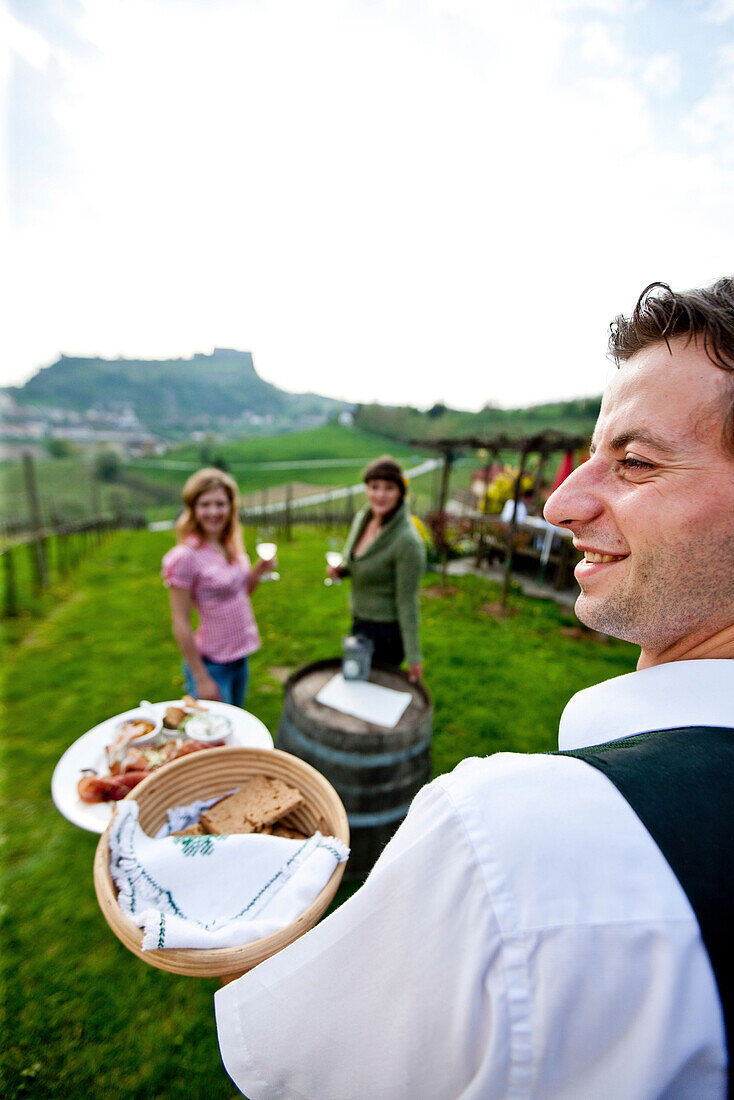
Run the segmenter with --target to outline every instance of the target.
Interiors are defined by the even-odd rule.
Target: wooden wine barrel
[[[329,779],[344,803],[349,821],[351,838],[351,853],[346,871],[347,875],[363,875],[369,871],[383,848],[405,816],[414,795],[431,777],[431,743],[433,708],[429,694],[422,685],[410,683],[405,673],[373,666],[370,682],[401,691],[410,691],[412,699],[396,726],[391,730],[318,703],[315,697],[332,677],[341,671],[341,657],[308,664],[294,673],[285,684],[285,699],[276,737],[276,746],[305,760]]]

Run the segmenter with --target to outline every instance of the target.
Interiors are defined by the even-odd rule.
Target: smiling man
[[[730,655],[734,636],[734,470],[734,369],[709,357],[702,334],[674,335],[639,348],[626,323],[618,322],[612,336],[612,349],[624,366],[607,389],[592,443],[591,456],[549,499],[544,514],[551,523],[573,529],[575,545],[585,553],[575,573],[582,591],[575,608],[580,620],[599,630],[641,645],[640,668],[681,659]]]
[[[707,290],[677,294],[661,283],[646,289],[630,318],[616,318],[610,346],[620,368],[605,394],[590,457],[547,501],[546,518],[571,530],[580,551],[578,617],[591,626],[640,645],[639,670],[576,694],[562,714],[558,754],[503,754],[468,761],[423,789],[361,890],[316,929],[215,996],[224,1065],[250,1100],[271,1097],[318,1100],[486,1100],[497,1096],[546,1100],[700,1100],[727,1096],[727,1037],[732,1024],[732,786],[734,770],[734,279],[723,279]]]

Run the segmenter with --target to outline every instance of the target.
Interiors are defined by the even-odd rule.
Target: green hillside
[[[202,432],[233,439],[245,435],[257,438],[322,422],[344,407],[346,403],[313,394],[290,394],[263,380],[256,371],[251,352],[218,348],[210,355],[197,353],[190,359],[151,360],[90,358],[63,356],[51,366],[41,369],[23,386],[6,390],[19,406],[65,410],[84,416],[91,410],[106,417],[109,425],[117,427],[132,408],[141,426],[159,437],[177,441]],[[488,406],[476,414],[438,404],[424,412],[412,407],[394,407],[374,404],[357,407],[356,426],[370,433],[405,442],[442,437],[534,434],[548,429],[589,436],[599,411],[600,398],[591,397],[511,409]]]
[[[246,464],[279,461],[305,461],[335,459],[352,460],[373,457],[391,447],[395,457],[407,457],[414,453],[414,449],[400,443],[394,443],[370,431],[330,423],[317,428],[280,435],[255,439],[242,439],[223,442],[214,446],[214,450],[232,464],[242,463]],[[202,444],[187,443],[168,450],[166,458],[173,460],[187,460],[198,462],[202,456]]]
[[[263,380],[256,372],[251,352],[216,348],[211,355],[198,353],[190,359],[155,360],[90,358],[63,356],[55,363],[38,371],[24,386],[7,390],[18,404],[56,407],[82,411],[89,408],[112,409],[131,406],[144,426],[155,432],[166,426],[178,425],[192,428],[210,425],[220,420],[234,421],[245,412],[262,417],[286,418],[307,415],[323,415],[342,406],[341,402],[311,394],[292,395]]]
[[[69,457],[37,459],[35,464],[42,514],[47,524],[113,511],[143,512],[150,518],[172,518],[179,510],[181,489],[188,476],[199,467],[215,463],[227,466],[245,495],[296,482],[323,487],[340,487],[358,483],[363,466],[370,460],[388,451],[409,467],[422,459],[415,449],[369,432],[328,423],[318,428],[274,436],[217,443],[189,443],[169,450],[164,457],[135,460],[120,466],[117,476],[110,480],[94,479],[95,459],[78,453]],[[28,504],[21,464],[18,460],[0,463],[0,522],[22,519],[27,515]]]
[[[131,463],[129,469],[156,483],[182,487],[189,474],[203,465],[222,465],[234,476],[243,495],[295,482],[333,488],[351,485],[359,482],[362,469],[371,460],[388,451],[408,468],[426,458],[413,447],[363,430],[331,423],[312,429],[256,439],[241,439],[215,443],[189,443],[170,449],[162,459],[140,459]]]
[[[549,430],[591,436],[599,412],[601,397],[549,403],[522,408],[502,409],[489,406],[477,413],[464,412],[437,405],[425,413],[410,407],[387,407],[379,405],[366,405],[359,408],[356,420],[358,427],[398,440],[433,439],[473,436],[483,437],[501,434],[512,436],[536,434]]]

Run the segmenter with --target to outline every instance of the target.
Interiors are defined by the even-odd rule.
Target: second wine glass
[[[261,532],[256,544],[256,551],[259,557],[266,562],[274,559],[277,553],[277,545],[275,541],[270,541],[274,535],[274,530],[267,528]],[[261,581],[276,580],[280,579],[280,573],[268,570],[262,574]]]

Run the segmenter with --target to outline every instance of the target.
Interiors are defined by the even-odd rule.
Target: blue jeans
[[[230,662],[218,663],[202,658],[205,667],[217,684],[220,694],[220,701],[240,707],[243,707],[247,691],[249,676],[249,662],[246,656]],[[186,691],[196,698],[196,691],[194,679],[188,665],[183,663]]]

